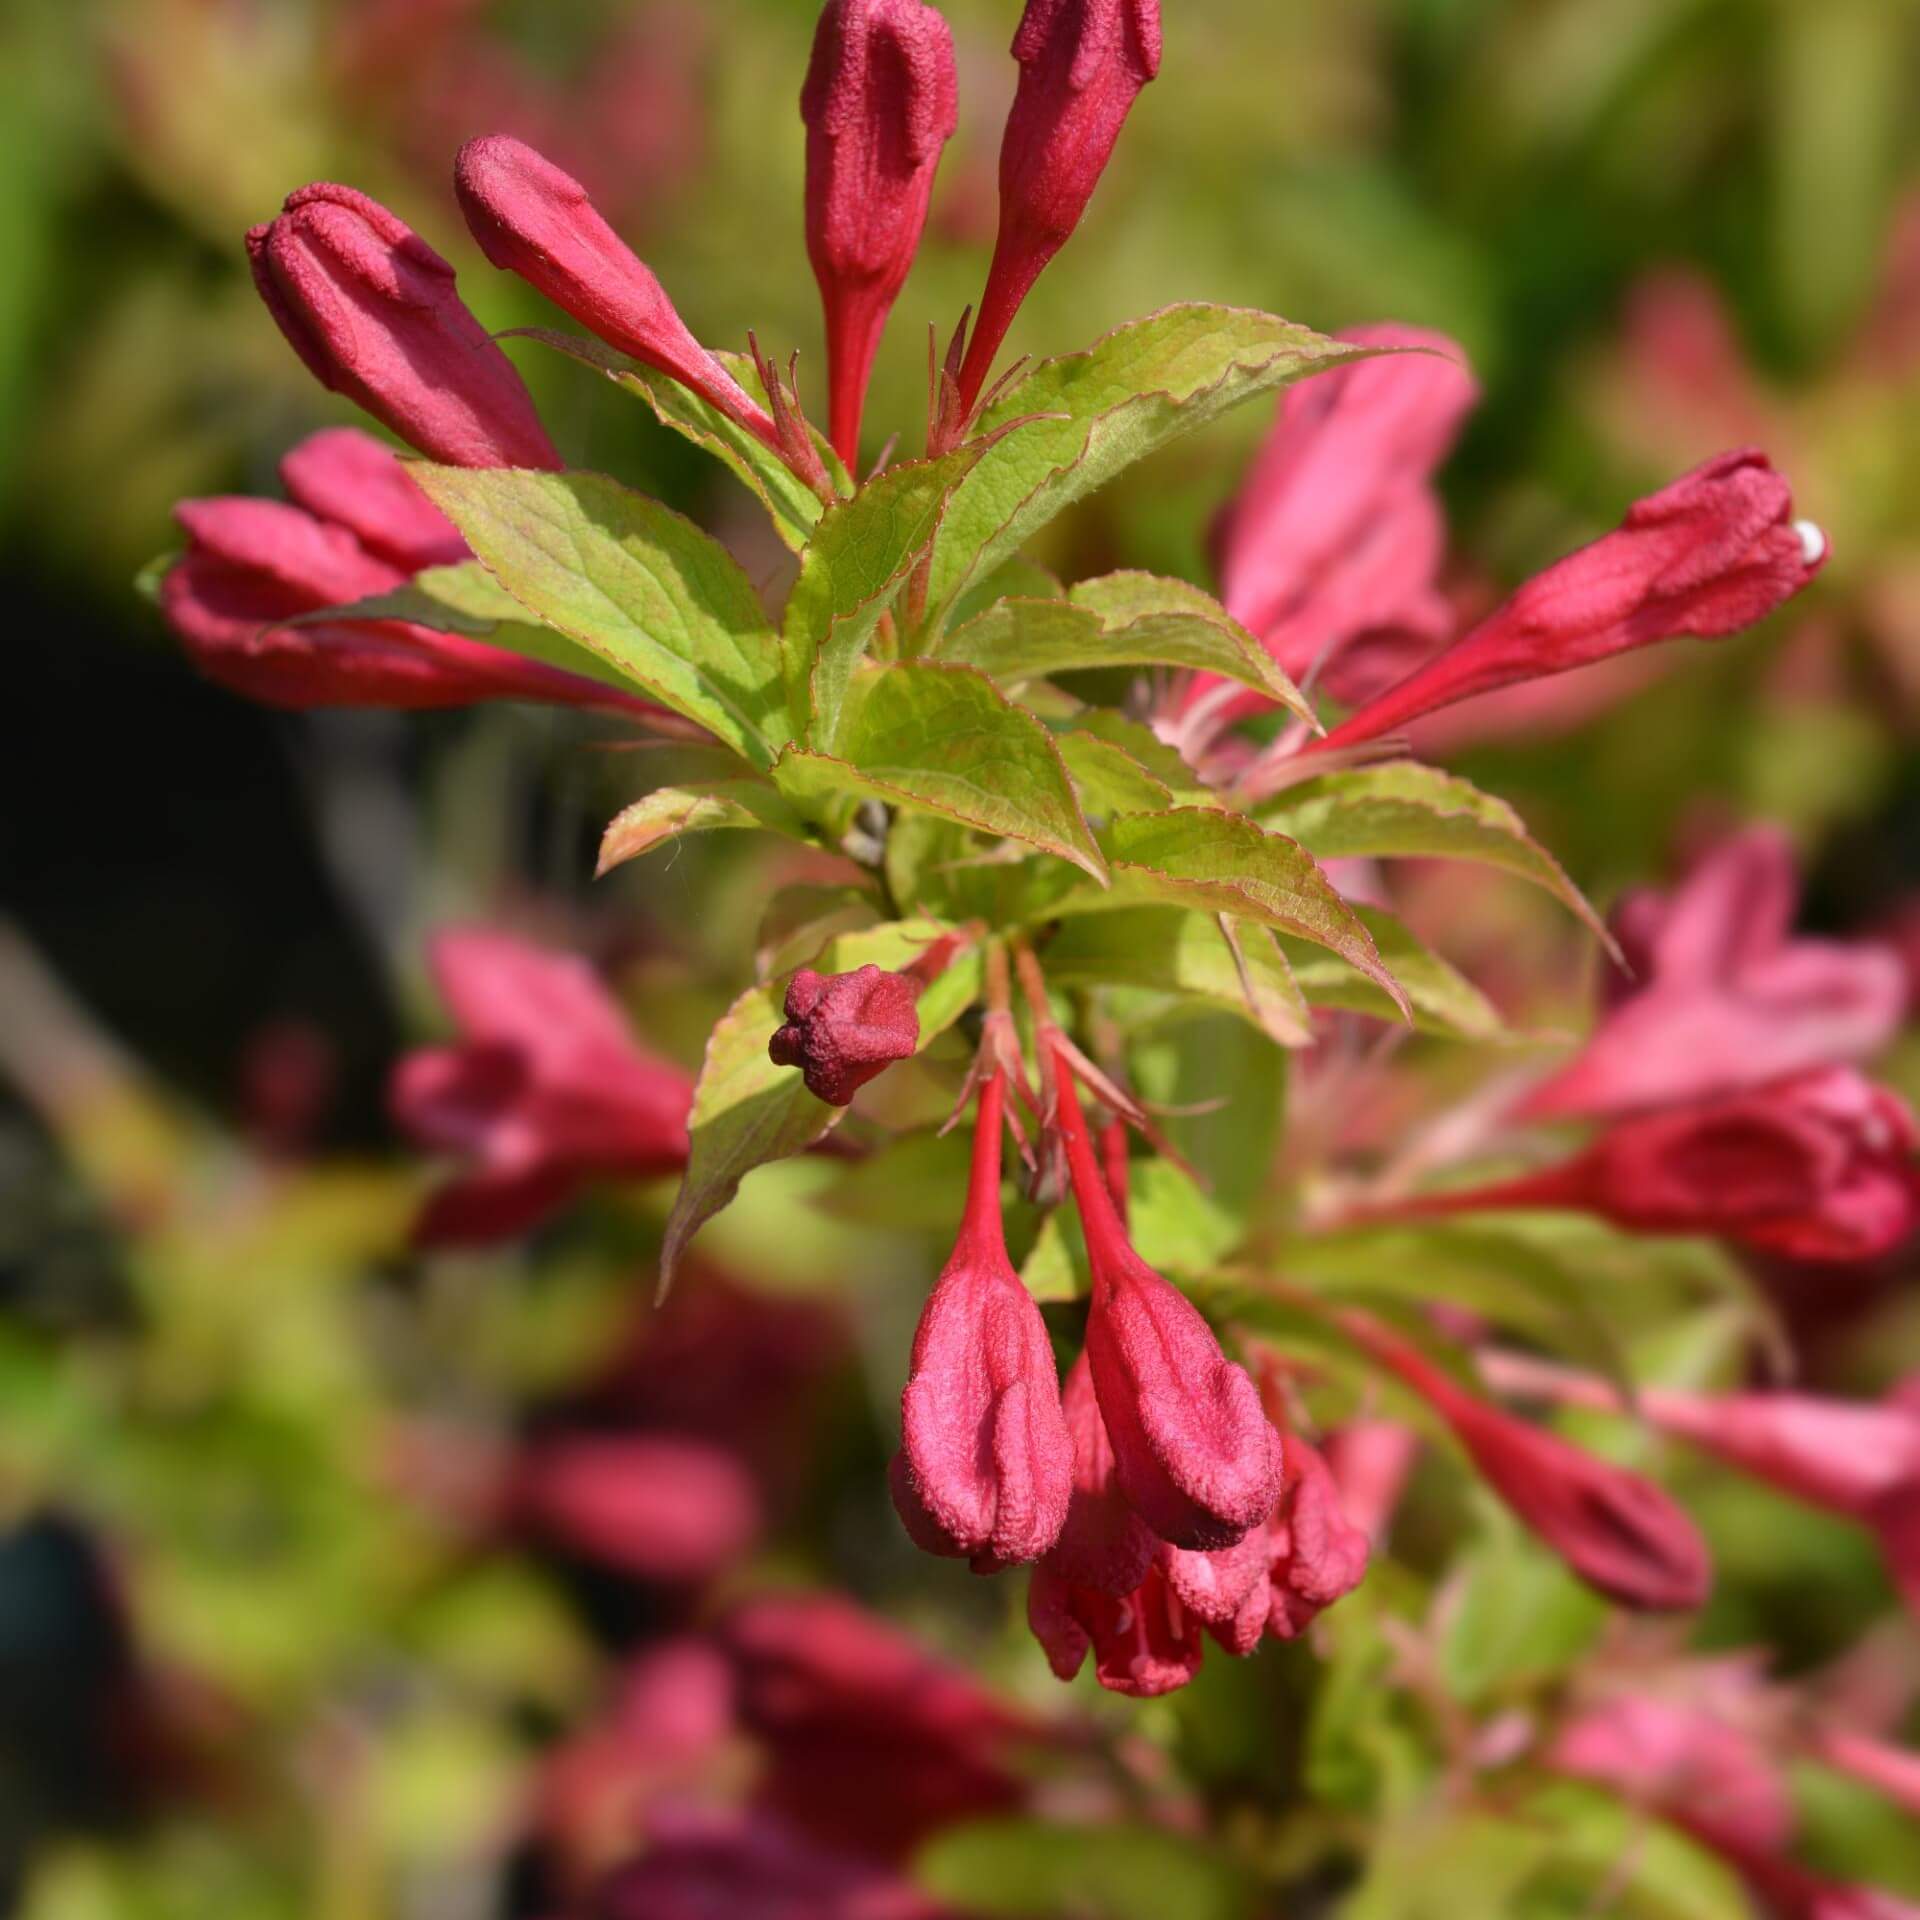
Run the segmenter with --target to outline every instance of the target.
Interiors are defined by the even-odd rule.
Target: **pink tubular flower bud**
[[[1049,1561],[1042,1561],[1033,1571],[1028,1598],[1028,1623],[1057,1678],[1073,1680],[1092,1651],[1101,1687],[1138,1698],[1152,1698],[1177,1690],[1192,1681],[1204,1658],[1201,1617],[1185,1607],[1158,1559],[1149,1565],[1138,1586],[1122,1597],[1071,1584]]]
[[[174,516],[189,536],[187,550],[161,581],[159,606],[196,668],[210,680],[252,700],[294,710],[340,707],[436,709],[501,699],[554,702],[652,718],[660,710],[590,679],[520,658],[499,648],[400,621],[288,623],[326,609],[395,590],[409,577],[364,548],[350,531],[283,502],[232,497],[180,502]]]
[[[1359,1586],[1370,1562],[1368,1534],[1351,1520],[1325,1458],[1294,1432],[1284,1439],[1286,1481],[1280,1503],[1267,1531],[1268,1567],[1264,1621],[1267,1632],[1280,1641],[1295,1639],[1324,1611]]]
[[[432,947],[433,974],[463,1036],[460,1045],[417,1051],[399,1063],[390,1094],[400,1129],[429,1150],[472,1157],[475,1168],[440,1189],[415,1227],[424,1245],[483,1245],[525,1232],[595,1178],[656,1178],[685,1166],[692,1085],[685,1073],[638,1048],[615,1001],[583,963],[492,932],[469,930],[438,935]]]
[[[690,333],[653,274],[610,228],[578,181],[519,140],[497,135],[471,140],[457,156],[455,190],[473,235],[491,264],[516,273],[614,348],[665,373],[772,446],[779,445],[773,421]]]
[[[558,469],[563,465],[516,370],[458,295],[453,268],[389,210],[354,189],[321,182],[290,195],[279,217],[250,231],[247,242],[256,285],[281,330],[323,386],[350,397],[408,443],[435,460],[456,466]]]
[[[1488,1186],[1425,1196],[1403,1209],[1414,1216],[1532,1208],[1562,1208],[1593,1213],[1633,1232],[1712,1235],[1795,1259],[1839,1264],[1881,1258],[1920,1230],[1920,1170],[1914,1163],[1920,1136],[1904,1103],[1849,1069],[1836,1067],[1795,1077],[1755,1092],[1621,1120],[1580,1156],[1558,1166]]]
[[[1159,0],[1029,0],[1011,50],[1022,68],[1000,155],[1000,222],[994,257],[960,381],[962,399],[968,409],[978,397],[1012,322],[1038,277],[1076,229],[1108,162],[1133,101],[1158,72],[1162,51]]]
[[[582,1557],[642,1580],[669,1583],[701,1582],[724,1570],[746,1554],[760,1528],[759,1499],[747,1470],[731,1454],[701,1439],[665,1434],[575,1435],[538,1443],[517,1464],[513,1494],[514,1511],[524,1523]]]
[[[976,1572],[989,1573],[1039,1558],[1058,1539],[1070,1499],[1073,1456],[1050,1343],[1038,1308],[1008,1260],[1001,1218],[1001,1153],[1005,1076],[995,1071],[982,1082],[967,1210],[957,1245],[922,1314],[902,1403],[902,1445],[891,1477],[895,1503],[910,1534],[933,1552],[971,1559]]]
[[[1704,1543],[1689,1517],[1653,1482],[1591,1455],[1547,1429],[1517,1419],[1463,1388],[1419,1351],[1369,1316],[1348,1310],[1338,1320],[1366,1351],[1430,1404],[1448,1423],[1489,1485],[1522,1521],[1590,1585],[1622,1606],[1647,1611],[1686,1611],[1703,1605],[1711,1586],[1711,1568]]]
[[[912,1057],[919,1047],[918,999],[924,986],[911,972],[889,972],[871,964],[849,973],[827,976],[803,967],[792,978],[785,999],[786,1024],[769,1041],[769,1055],[775,1064],[801,1068],[808,1090],[827,1104],[846,1107],[866,1084],[894,1063]]]
[[[825,308],[828,350],[831,438],[850,469],[856,464],[866,392],[881,334],[919,248],[941,151],[957,127],[958,90],[951,31],[941,13],[921,0],[828,0],[820,18],[800,107],[807,129],[806,242]]]
[[[471,558],[464,538],[415,486],[400,461],[385,444],[354,428],[332,428],[311,435],[284,456],[278,471],[290,500],[320,520],[346,528],[372,555],[409,574]]]
[[[1179,1291],[1143,1263],[1128,1242],[1090,1141],[1065,1055],[1056,1056],[1060,1124],[1094,1278],[1085,1348],[1123,1493],[1154,1532],[1175,1546],[1206,1552],[1230,1546],[1271,1514],[1282,1488],[1281,1444],[1245,1371],[1227,1360],[1205,1319]]]
[[[1620,528],[1539,574],[1453,646],[1365,705],[1305,752],[1349,747],[1400,730],[1426,715],[1498,688],[1554,675],[1674,637],[1719,638],[1739,631],[1764,618],[1810,583],[1828,557],[1825,536],[1809,522],[1794,522],[1788,486],[1759,452],[1747,450],[1720,455],[1632,507]]]

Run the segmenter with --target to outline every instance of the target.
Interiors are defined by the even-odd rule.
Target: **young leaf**
[[[789,797],[806,807],[855,793],[928,811],[990,833],[1020,840],[1075,863],[1104,886],[1105,867],[1052,739],[1039,723],[1006,700],[985,677],[965,668],[920,662],[863,668],[856,678],[836,757],[789,748],[774,765],[774,780]]]
[[[1230,940],[1227,923],[1217,916],[1159,907],[1138,907],[1068,918],[1044,953],[1047,978],[1059,985],[1129,986],[1206,1004],[1241,1016],[1282,1047],[1304,1046],[1310,1039],[1308,1007],[1267,928],[1242,922]]]
[[[1117,813],[1161,811],[1174,805],[1172,791],[1122,748],[1078,728],[1056,735],[1056,742],[1085,812],[1106,817]]]
[[[958,595],[998,567],[1059,512],[1100,488],[1125,467],[1259,394],[1366,355],[1369,350],[1345,345],[1269,314],[1190,303],[1130,322],[1082,352],[1041,363],[1014,384],[984,416],[984,433],[1024,418],[1044,416],[988,454],[958,492],[936,543],[929,595],[930,631],[941,630]]]
[[[1179,804],[1216,805],[1218,796],[1204,786],[1176,749],[1162,742],[1149,726],[1107,709],[1086,708],[1071,716],[1073,732],[1091,736],[1122,750],[1160,785],[1166,787]]]
[[[625,809],[610,823],[603,836],[595,876],[599,877],[676,837],[718,830],[763,828],[798,839],[807,838],[804,822],[777,790],[763,780],[739,779],[660,789]]]
[[[1602,920],[1550,853],[1532,838],[1509,804],[1477,789],[1465,780],[1417,762],[1401,761],[1323,775],[1286,791],[1256,814],[1261,823],[1291,835],[1321,859],[1423,857],[1471,861],[1502,869],[1545,889],[1571,908],[1611,949],[1613,941]]]
[[[658,700],[698,723],[760,767],[770,763],[774,741],[785,737],[779,648],[749,581],[722,546],[682,516],[600,474],[460,469],[411,462],[408,473],[460,530],[490,573],[522,607],[606,660]]]
[[[1459,972],[1424,945],[1394,916],[1376,908],[1356,906],[1353,910],[1368,931],[1384,964],[1405,992],[1418,1030],[1452,1038],[1488,1042],[1512,1038],[1496,1008]],[[1399,1005],[1369,980],[1306,943],[1282,938],[1280,944],[1292,967],[1296,983],[1311,1005],[1358,1013],[1386,1020],[1395,1019]]]
[[[1161,901],[1246,918],[1330,950],[1374,984],[1411,1018],[1408,997],[1382,961],[1368,930],[1306,852],[1293,841],[1265,831],[1247,818],[1215,809],[1192,807],[1163,813],[1123,815],[1111,820],[1104,839],[1115,877],[1117,898]]]
[[[1069,671],[1108,667],[1167,666],[1214,674],[1245,684],[1310,720],[1312,710],[1251,634],[1223,614],[1217,620],[1194,610],[1104,611],[1096,604],[1080,602],[1077,587],[1071,601],[1005,599],[937,641],[931,657],[973,665],[997,679],[1015,681]]]
[[[543,329],[520,329],[506,337],[526,337],[561,352],[607,376],[614,384],[644,400],[662,424],[721,461],[759,498],[782,542],[797,553],[804,547],[825,510],[820,499],[764,441],[668,375],[621,354],[595,339]],[[766,395],[750,359],[723,353],[715,355],[750,395],[764,404]],[[836,481],[846,481],[845,471],[824,440],[816,435],[816,444]]]
[[[950,617],[953,624],[962,624],[982,613],[1000,599],[1065,600],[1068,592],[1060,579],[1044,566],[1024,556],[1017,555],[1004,562],[986,577],[975,582],[954,606]]]
[[[800,575],[789,598],[782,624],[789,698],[798,738],[825,751],[835,751],[849,686],[877,626],[935,537],[942,515],[957,485],[991,447],[981,439],[934,460],[893,466],[825,514],[804,551]]]

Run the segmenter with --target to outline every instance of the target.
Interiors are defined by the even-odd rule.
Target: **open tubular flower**
[[[1517,1419],[1465,1389],[1411,1345],[1368,1315],[1347,1310],[1338,1319],[1366,1352],[1396,1375],[1445,1419],[1486,1481],[1521,1520],[1591,1586],[1623,1606],[1648,1611],[1686,1611],[1704,1604],[1711,1584],[1711,1567],[1704,1543],[1689,1517],[1652,1481],[1591,1455],[1545,1428]]]
[[[1248,1374],[1227,1359],[1205,1319],[1177,1289],[1145,1265],[1130,1245],[1095,1156],[1065,1055],[1059,1055],[1056,1075],[1059,1121],[1092,1269],[1093,1294],[1085,1343],[1101,1412],[1112,1443],[1119,1484],[1130,1504],[1161,1538],[1183,1548],[1208,1551],[1230,1546],[1271,1514],[1281,1489],[1281,1447]]]
[[[855,466],[868,383],[882,333],[919,248],[941,152],[957,127],[958,87],[951,31],[941,13],[921,0],[828,0],[820,18],[800,108],[807,126],[806,237],[826,317],[831,438],[844,463]]]
[[[467,143],[456,160],[455,189],[471,231],[490,263],[519,275],[612,347],[664,372],[773,447],[780,445],[773,420],[690,333],[654,275],[611,229],[578,181],[524,143],[506,136],[485,136]]]
[[[994,256],[960,380],[962,403],[969,410],[979,394],[1014,318],[1042,272],[1075,231],[1100,180],[1135,98],[1157,74],[1163,52],[1159,0],[1029,0],[1011,50],[1021,72],[1000,155],[1000,221]]]
[[[257,288],[286,338],[324,387],[348,396],[420,452],[452,466],[559,469],[563,464],[517,371],[458,295],[454,269],[391,211],[353,188],[319,182],[289,196],[279,217],[252,230],[246,239]]]
[[[1037,1306],[1008,1259],[1001,1217],[1001,1147],[1006,1080],[994,1071],[981,1084],[971,1180],[959,1240],[927,1303],[914,1344],[910,1377],[902,1398],[902,1444],[892,1472],[893,1498],[911,1535],[931,1551],[969,1559],[982,1574],[1037,1559],[1059,1538],[1072,1490],[1073,1454],[1049,1340]]]
[[[583,962],[483,930],[440,934],[430,955],[436,981],[462,1034],[460,1044],[418,1051],[399,1063],[390,1098],[400,1128],[429,1150],[469,1156],[475,1165],[433,1196],[416,1227],[416,1237],[428,1246],[485,1244],[524,1233],[596,1177],[655,1178],[685,1166],[692,1084],[681,1070],[645,1053],[631,1037],[619,1007]]]
[[[1428,714],[1505,686],[1555,675],[1674,637],[1722,638],[1757,623],[1803,589],[1825,564],[1828,543],[1812,523],[1793,521],[1791,490],[1760,452],[1744,450],[1718,456],[1633,506],[1619,529],[1562,560],[1524,585],[1488,618],[1431,661],[1367,703],[1305,752],[1349,747],[1396,732]]]

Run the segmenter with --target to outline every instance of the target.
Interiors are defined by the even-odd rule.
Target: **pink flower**
[[[298,710],[328,707],[447,708],[506,698],[576,705],[652,719],[660,710],[587,678],[520,658],[502,649],[401,621],[288,623],[324,609],[394,591],[409,575],[364,547],[349,529],[282,502],[238,497],[179,502],[174,517],[188,534],[188,547],[160,583],[160,607],[195,667],[207,678],[253,701]],[[363,516],[380,506],[385,490],[369,487],[358,500]],[[392,540],[403,544],[421,529],[410,515]],[[378,449],[396,475],[400,463]]]
[[[563,465],[516,370],[457,294],[454,269],[385,207],[353,189],[321,182],[290,195],[279,218],[253,229],[246,238],[257,287],[281,330],[323,386],[346,395],[427,456],[453,466],[558,469]]]
[[[1016,1748],[1044,1737],[1041,1727],[1000,1703],[961,1669],[944,1664],[899,1631],[836,1595],[772,1594],[738,1607],[719,1629],[739,1679],[741,1723],[767,1748],[770,1764],[762,1779],[761,1804],[823,1844],[865,1855],[901,1858],[930,1834],[955,1821],[1008,1812],[1020,1804],[1024,1791],[1006,1763]]]
[[[343,527],[377,558],[410,575],[429,568],[460,563],[471,556],[463,537],[415,486],[389,448],[356,428],[331,428],[312,434],[287,454],[280,464],[280,477],[290,499],[319,520]]]
[[[1353,1419],[1335,1430],[1326,1441],[1324,1456],[1339,1493],[1342,1511],[1359,1531],[1376,1545],[1385,1540],[1419,1452],[1419,1436],[1401,1422],[1374,1418]]]
[[[917,1005],[924,982],[910,971],[890,972],[869,964],[849,973],[825,976],[809,968],[800,969],[791,979],[785,999],[786,1024],[771,1037],[768,1054],[775,1064],[801,1068],[807,1089],[817,1098],[836,1107],[850,1104],[860,1089],[888,1067],[915,1054],[919,1044]]]
[[[752,1480],[736,1458],[706,1441],[668,1434],[580,1434],[543,1441],[529,1448],[515,1467],[512,1508],[525,1524],[581,1556],[646,1581],[689,1583],[710,1579],[746,1555],[760,1529],[760,1505]]]
[[[1028,1623],[1058,1679],[1074,1679],[1091,1651],[1101,1687],[1138,1698],[1158,1697],[1187,1685],[1199,1670],[1204,1656],[1201,1618],[1184,1607],[1160,1559],[1149,1564],[1138,1585],[1122,1597],[1071,1582],[1048,1560],[1035,1567],[1028,1591]]]
[[[654,275],[608,226],[579,182],[522,142],[498,134],[469,141],[456,162],[456,192],[472,233],[491,264],[515,272],[614,348],[664,372],[773,447],[779,444],[774,422],[688,330]]]
[[[806,226],[808,249],[826,311],[832,442],[850,469],[857,463],[861,422],[871,370],[885,324],[919,249],[941,151],[957,127],[958,87],[951,31],[941,13],[921,0],[828,0],[820,18],[800,109],[807,126]]]
[[[1356,345],[1416,349],[1352,363],[1298,384],[1282,394],[1276,420],[1223,525],[1220,566],[1222,600],[1234,617],[1261,638],[1285,672],[1297,679],[1322,666],[1337,692],[1339,654],[1351,642],[1383,634],[1436,645],[1452,631],[1453,611],[1436,584],[1445,548],[1445,517],[1431,481],[1480,394],[1458,345],[1443,335],[1394,324],[1356,328],[1338,336]],[[1198,674],[1180,697],[1184,713],[1201,706],[1213,727],[1266,704],[1260,696]]]
[[[1071,1497],[1062,1531],[1046,1561],[1070,1585],[1094,1589],[1113,1597],[1123,1597],[1140,1585],[1161,1544],[1121,1493],[1112,1447],[1101,1415],[1088,1356],[1084,1350],[1068,1372],[1061,1400],[1073,1450]]]
[[[910,1534],[931,1551],[969,1559],[984,1574],[1039,1558],[1058,1538],[1069,1506],[1073,1456],[1051,1346],[1037,1306],[1009,1262],[1001,1217],[1001,1151],[1006,1076],[996,1070],[981,1084],[970,1190],[959,1239],[922,1315],[902,1404],[902,1445],[891,1474],[894,1501]]]
[[[1621,991],[1578,1057],[1531,1096],[1525,1110],[1531,1117],[1614,1114],[1752,1088],[1802,1071],[1869,1056],[1887,1043],[1899,1027],[1907,998],[1903,967],[1891,950],[1791,937],[1799,890],[1792,847],[1780,831],[1760,825],[1733,836],[1714,849],[1672,895],[1632,894],[1615,913],[1617,931],[1639,983]]]
[[[1268,1553],[1265,1622],[1268,1633],[1283,1641],[1299,1637],[1319,1614],[1361,1585],[1371,1555],[1367,1534],[1349,1516],[1326,1460],[1294,1432],[1285,1437],[1286,1486],[1267,1532]]]
[[[1830,1729],[1820,1736],[1815,1750],[1826,1764],[1871,1787],[1920,1820],[1920,1754],[1842,1729]]]
[[[616,1003],[583,962],[478,929],[441,934],[431,946],[432,970],[463,1038],[458,1045],[418,1051],[399,1063],[391,1092],[397,1123],[423,1148],[473,1157],[475,1169],[448,1182],[428,1204],[415,1230],[425,1245],[483,1244],[524,1233],[595,1177],[656,1178],[685,1166],[691,1082],[683,1072],[638,1048]]]
[[[1488,1186],[1426,1196],[1405,1209],[1417,1215],[1541,1207],[1587,1211],[1636,1232],[1713,1235],[1795,1259],[1835,1263],[1875,1259],[1906,1243],[1920,1227],[1920,1173],[1913,1160],[1920,1137],[1903,1102],[1847,1068],[1806,1073],[1757,1091],[1620,1120],[1582,1154],[1558,1166]]]
[[[1590,1585],[1622,1606],[1649,1611],[1685,1611],[1703,1605],[1711,1585],[1711,1567],[1704,1544],[1690,1519],[1662,1490],[1644,1478],[1585,1452],[1550,1431],[1514,1418],[1462,1387],[1415,1348],[1368,1315],[1347,1311],[1339,1321],[1366,1351],[1430,1404],[1448,1423],[1489,1485],[1525,1524]]]
[[[1159,0],[1029,0],[1011,50],[1022,71],[1003,139],[1000,162],[1001,215],[995,252],[960,382],[963,405],[971,409],[1014,319],[1036,280],[1078,226],[1139,91],[1158,74],[1162,51]]]
[[[1826,561],[1826,540],[1810,523],[1792,521],[1791,492],[1761,454],[1748,450],[1721,455],[1632,506],[1621,528],[1564,559],[1523,586],[1494,613],[1433,660],[1362,707],[1305,752],[1344,748],[1400,730],[1426,715],[1501,687],[1558,674],[1676,636],[1722,637],[1758,622],[1806,586]]]
[[[1281,1491],[1281,1447],[1248,1374],[1226,1359],[1207,1321],[1178,1290],[1144,1264],[1129,1243],[1092,1149],[1065,1055],[1057,1055],[1059,1118],[1094,1281],[1085,1345],[1101,1413],[1113,1448],[1118,1482],[1129,1503],[1158,1535],[1175,1546],[1204,1551],[1230,1546],[1271,1514]]]

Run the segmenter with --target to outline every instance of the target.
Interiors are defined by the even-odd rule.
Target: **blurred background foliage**
[[[420,939],[448,918],[497,917],[588,950],[613,969],[652,1044],[687,1062],[750,963],[768,891],[817,877],[791,856],[702,841],[590,884],[594,836],[638,783],[580,720],[519,711],[284,718],[197,683],[131,587],[183,494],[273,490],[276,459],[335,410],[284,347],[249,286],[240,235],[306,179],[341,178],[382,197],[458,264],[468,300],[496,328],[548,321],[534,295],[478,261],[452,203],[450,157],[471,133],[514,130],[581,172],[708,343],[796,348],[818,380],[818,314],[801,238],[799,90],[812,0],[11,0],[0,10],[0,570],[12,637],[0,729],[0,1515],[0,1892],[38,1920],[499,1912],[532,1756],[591,1702],[610,1649],[686,1603],[536,1557],[479,1554],[442,1497],[394,1497],[416,1423],[500,1438],[522,1428],[632,1336],[661,1213],[658,1194],[606,1198],[523,1260],[411,1262],[404,1229],[420,1178],[390,1149],[380,1085],[402,1037],[428,1028]],[[1769,447],[1837,556],[1813,595],[1755,640],[1663,658],[1615,699],[1461,751],[1603,902],[1727,819],[1781,818],[1809,855],[1816,920],[1855,931],[1890,923],[1920,891],[1920,156],[1918,0],[1185,0],[1168,11],[1164,76],[1143,98],[1087,226],[1021,317],[1015,351],[1057,352],[1174,298],[1244,302],[1329,330],[1383,317],[1444,328],[1467,346],[1487,397],[1445,479],[1462,595],[1501,587],[1613,521],[1634,494],[1742,437]],[[843,1335],[775,1530],[774,1562],[834,1574],[1045,1703],[997,1595],[912,1556],[884,1504],[889,1399],[950,1206],[930,1149],[924,1184],[865,1185],[818,1161],[767,1170],[702,1244],[712,1265],[778,1294],[830,1300]],[[1387,1696],[1397,1567],[1348,1602],[1316,1706],[1300,1648],[1127,1716],[1222,1819],[1303,1775],[1331,1808],[1400,1807],[1352,1920],[1491,1912],[1501,1830],[1418,1811],[1435,1766],[1417,1690]],[[918,444],[927,322],[946,330],[978,288],[990,239],[1013,0],[944,0],[960,44],[964,108],[925,250],[886,346],[869,416]],[[1879,1591],[1870,1553],[1765,1495],[1724,1486],[1706,1518],[1730,1570],[1712,1636],[1816,1664],[1845,1648]],[[1593,1603],[1489,1519],[1430,1686],[1489,1716],[1603,1631]],[[1207,578],[1207,532],[1265,422],[1249,414],[1145,467],[1050,535],[1063,571],[1133,564]],[[723,478],[554,356],[519,355],[561,445],[714,525],[770,585],[780,564]],[[1518,1020],[1563,1018],[1583,988],[1573,935],[1527,901],[1435,886],[1407,909]],[[1251,1911],[1232,1876],[1146,1841],[1096,1913]],[[1873,1802],[1826,1785],[1808,1817],[1851,1874],[1920,1891],[1920,1853]],[[1032,1913],[1047,1873],[1014,1850],[941,1859],[934,1878]],[[1742,1910],[1695,1858],[1653,1865],[1636,1913],[1705,1919]],[[180,1744],[221,1758],[187,1813],[153,1817],[181,1777]],[[1897,1302],[1851,1338],[1920,1348],[1920,1316]]]

